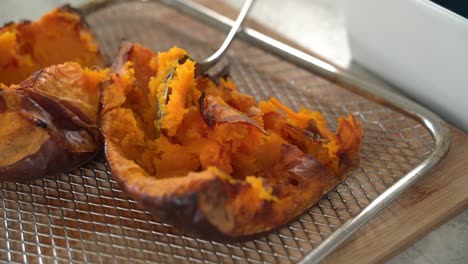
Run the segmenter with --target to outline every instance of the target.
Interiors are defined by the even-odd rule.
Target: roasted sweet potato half
[[[286,223],[314,204],[355,169],[359,162],[359,149],[363,133],[359,124],[352,115],[339,119],[337,132],[333,132],[326,128],[326,121],[320,113],[305,109],[295,112],[273,99],[257,103],[254,97],[240,93],[231,79],[220,79],[217,85],[210,77],[194,76],[194,63],[182,49],[176,48],[156,55],[142,46],[125,43],[116,61],[108,84],[103,90],[101,120],[101,129],[105,139],[105,152],[114,177],[128,194],[159,218],[181,229],[210,239],[238,241],[269,231]]]
[[[52,65],[73,61],[85,66],[102,66],[104,61],[102,57],[96,40],[84,20],[78,13],[68,6],[61,7],[63,8],[56,9],[45,15],[39,20],[35,22],[24,21],[19,23],[10,23],[0,28],[0,82],[8,86],[13,84],[17,84],[29,77],[30,75],[39,70]]]
[[[18,85],[6,86],[0,86],[0,181],[18,181],[38,178],[48,175],[70,170],[91,159],[102,146],[98,126],[98,115],[100,108],[100,84],[106,77],[106,71],[83,69],[79,64],[70,62],[46,68],[36,73]]]

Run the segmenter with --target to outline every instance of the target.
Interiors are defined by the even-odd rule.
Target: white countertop
[[[349,68],[353,71],[364,75],[368,74],[352,62],[352,58],[347,41],[342,9],[343,0],[301,0],[293,1],[271,0],[258,0],[250,15],[262,23],[272,28],[303,46],[321,55],[332,62],[340,66]],[[393,258],[388,263],[392,264],[403,263],[468,263],[468,209],[447,223],[435,230],[412,246]],[[0,9],[0,23],[16,20],[21,18],[36,19],[52,7],[68,2],[72,4],[77,4],[87,0],[45,0],[41,1],[23,0],[3,0]],[[240,7],[244,0],[222,0],[236,7]],[[282,16],[277,16],[280,11]]]

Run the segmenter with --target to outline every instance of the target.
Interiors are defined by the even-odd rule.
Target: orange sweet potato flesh
[[[79,64],[72,62],[48,67],[34,74],[19,84],[8,87],[0,85],[0,150],[0,181],[20,181],[34,179],[57,173],[71,170],[93,158],[102,145],[98,127],[98,115],[100,108],[100,84],[106,77],[106,71],[83,69]]]
[[[19,83],[30,76],[34,72],[49,66],[66,62],[73,61],[87,67],[96,66],[102,66],[104,61],[102,57],[96,40],[85,22],[76,11],[68,6],[53,10],[42,17],[39,21],[33,22],[28,21],[17,23],[10,23],[0,28],[0,82],[7,86]]]
[[[320,113],[305,109],[295,112],[283,105],[276,99],[258,102],[251,96],[240,93],[230,79],[221,79],[217,85],[209,78],[194,75],[194,63],[182,49],[176,48],[155,55],[152,51],[137,44],[125,43],[122,47],[102,96],[101,129],[105,139],[105,153],[114,177],[125,191],[156,216],[178,228],[209,239],[237,241],[247,239],[272,230],[286,223],[311,206],[358,167],[359,151],[363,133],[360,125],[352,115],[339,119],[337,132],[333,132],[326,128],[326,121]]]

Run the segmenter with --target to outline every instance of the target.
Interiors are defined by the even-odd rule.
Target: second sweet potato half
[[[105,153],[114,177],[128,194],[159,218],[181,229],[207,238],[219,240],[243,240],[263,233],[283,225],[311,206],[358,167],[362,132],[360,125],[353,116],[339,118],[337,132],[327,130],[325,118],[319,113],[305,109],[295,112],[274,99],[258,102],[251,96],[240,93],[235,84],[228,78],[214,79],[194,75],[195,63],[184,50],[177,48],[156,55],[148,49],[136,44],[124,43],[114,64],[108,84],[104,87],[102,96],[101,129],[105,139]]]
[[[40,178],[58,173],[69,171],[92,159],[103,146],[98,127],[98,117],[100,109],[100,83],[107,79],[107,71],[98,69],[104,61],[101,55],[97,41],[83,19],[71,7],[65,6],[45,14],[39,21],[31,22],[9,23],[0,29],[0,181],[20,181]]]
[[[100,107],[100,83],[106,79],[106,71],[93,70],[82,68],[79,64],[72,62],[51,66],[37,72],[19,84],[8,87],[0,85],[0,149],[0,181],[20,181],[41,178],[47,175],[51,175],[71,170],[92,159],[102,146],[98,128],[98,118]]]

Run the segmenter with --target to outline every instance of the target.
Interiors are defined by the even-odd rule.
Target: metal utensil
[[[209,57],[202,61],[196,63],[195,74],[196,76],[201,74],[205,72],[215,65],[220,60],[227,50],[239,29],[243,23],[246,16],[250,10],[252,5],[255,0],[246,0],[234,24],[228,34],[226,38],[218,50]]]

